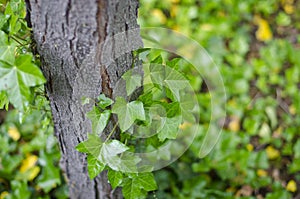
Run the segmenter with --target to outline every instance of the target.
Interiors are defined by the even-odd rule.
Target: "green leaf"
[[[105,128],[107,124],[111,114],[111,112],[110,110],[106,110],[102,112],[96,107],[92,107],[94,108],[89,112],[88,111],[87,116],[92,122],[92,132],[96,134],[100,135]]]
[[[81,100],[81,104],[84,105],[89,104],[91,99],[91,98],[86,97],[82,97]]]
[[[125,199],[137,199],[142,198],[143,194],[141,189],[140,189],[138,184],[134,182],[134,179],[128,179],[130,178],[126,179],[124,183],[123,182],[122,192]]]
[[[102,148],[101,146],[100,152],[98,158],[101,162],[106,163],[112,163],[109,161],[113,159],[111,158],[117,156],[117,155],[122,153],[129,149],[128,147],[119,141],[117,140],[111,140],[111,141],[103,143]]]
[[[123,178],[123,174],[121,172],[112,170],[110,169],[108,172],[108,179],[113,189],[114,189],[122,183]]]
[[[178,132],[179,125],[181,124],[181,116],[175,116],[177,117],[170,118],[164,117],[162,118],[163,122],[163,126],[161,130],[159,131],[158,136],[158,137],[161,142],[165,140],[166,139],[176,139]]]
[[[177,100],[180,100],[179,91],[184,89],[185,88],[189,86],[189,81],[182,75],[177,71],[169,67],[166,67],[166,76],[164,80],[164,82],[167,88],[170,89],[175,96]]]
[[[27,182],[25,181],[20,181],[14,180],[11,182],[11,186],[13,191],[13,197],[11,198],[18,199],[25,199],[30,198],[31,194],[30,190],[29,192],[29,187],[27,186]],[[4,198],[6,198],[5,196]]]
[[[144,198],[144,195],[145,193],[142,189],[146,191],[152,191],[157,189],[157,186],[152,173],[139,173],[137,174],[131,174],[124,182],[122,191],[125,198],[128,199]]]
[[[98,101],[98,106],[102,109],[104,109],[109,106],[113,103],[113,100],[112,100],[104,95],[105,94],[100,94],[99,98],[98,96],[99,103]]]
[[[45,79],[39,68],[31,62],[32,58],[30,55],[20,55],[15,61],[14,65],[10,65],[4,62],[0,62],[0,91],[6,90],[9,99],[12,104],[18,109],[23,110],[25,102],[29,101],[30,95],[30,91],[29,87],[39,85],[45,83]]]
[[[9,101],[5,92],[3,91],[1,92],[0,93],[0,109],[6,108],[5,109],[7,112],[8,110]]]
[[[120,128],[123,132],[130,128],[130,127],[134,122],[136,120],[145,120],[145,113],[143,105],[143,103],[139,101],[134,101],[127,103],[124,98],[120,97],[117,97],[116,101],[112,109],[112,112],[118,115],[119,125],[120,123]]]
[[[8,64],[13,65],[15,61],[15,44],[11,44],[8,40],[8,38],[6,34],[2,31],[0,31],[0,60],[1,60],[8,63]]]
[[[88,154],[90,155],[87,155],[88,168],[88,172],[90,179],[91,179],[95,178],[98,174],[104,170],[105,166],[105,165],[100,162],[95,156]]]
[[[98,157],[101,148],[103,143],[101,140],[102,139],[95,134],[90,134],[89,132],[88,137],[89,138],[85,141],[80,143],[76,146],[76,150],[83,153],[88,153],[97,157]]]
[[[38,178],[37,182],[38,186],[42,188],[45,193],[47,193],[51,190],[56,186],[60,184],[61,184],[60,172],[59,168],[54,165],[53,162],[54,156],[56,155],[55,153],[51,154],[48,154],[41,150],[39,158],[39,162],[43,167],[42,173]]]
[[[157,185],[155,181],[154,177],[152,173],[141,173],[137,174],[136,182],[137,181],[138,183],[140,187],[141,188],[147,191],[152,191],[157,189]]]
[[[135,89],[140,87],[141,85],[142,78],[141,75],[137,74],[132,74],[132,70],[130,70],[126,72],[122,77],[126,82],[126,88],[127,96],[131,95],[134,91]]]

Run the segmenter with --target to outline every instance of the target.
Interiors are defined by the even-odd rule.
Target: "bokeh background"
[[[204,198],[217,199],[227,198],[260,199],[300,199],[300,80],[300,0],[249,0],[245,1],[231,0],[140,0],[139,23],[141,27],[164,27],[178,31],[195,40],[206,49],[219,68],[224,81],[227,97],[226,111],[227,115],[221,138],[212,152],[203,159],[197,158],[202,134],[198,135],[190,148],[179,160],[165,168],[154,173],[159,189],[150,193],[148,198],[171,199],[200,199]],[[63,174],[59,169],[59,150],[54,136],[49,107],[44,97],[38,96],[35,100],[36,107],[43,107],[44,111],[34,110],[20,114],[12,109],[7,113],[1,110],[0,145],[0,199],[9,198],[69,198]],[[192,68],[182,67],[183,71],[195,90],[201,111],[200,127],[204,133],[210,123],[210,95],[205,83]]]

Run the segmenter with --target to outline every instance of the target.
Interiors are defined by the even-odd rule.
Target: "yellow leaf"
[[[251,152],[252,150],[253,152],[254,146],[251,144],[247,144],[246,146],[247,150]]]
[[[39,158],[35,155],[30,155],[32,154],[28,155],[26,159],[23,160],[20,168],[20,172],[24,173],[25,172],[31,168],[35,165],[38,159]]]
[[[261,169],[258,169],[257,172],[256,172],[259,177],[264,177],[268,175],[268,174],[265,170]]]
[[[15,127],[9,127],[8,132],[9,136],[15,141],[19,140],[20,138],[20,134],[17,128]]]
[[[209,24],[205,23],[207,24],[202,24],[200,27],[201,30],[204,31],[208,31],[206,32],[212,31],[214,27],[212,26],[214,25]]]
[[[289,106],[289,112],[293,115],[297,114],[296,113],[296,107],[294,105],[290,105],[292,106]]]
[[[31,181],[38,175],[40,171],[40,167],[38,166],[33,166],[35,167],[31,168],[29,172],[30,172],[28,177],[26,178],[30,181]]]
[[[281,0],[281,4],[284,10],[287,14],[291,14],[294,13],[295,8],[294,7],[293,2],[294,4],[294,0]]]
[[[154,9],[151,11],[151,15],[158,19],[160,23],[164,24],[165,22],[166,24],[167,19],[166,17],[160,9]]]
[[[254,23],[258,25],[258,30],[256,32],[256,38],[260,41],[268,41],[268,40],[272,39],[273,35],[272,36],[272,32],[268,23],[265,19],[263,19],[259,16],[255,16],[254,19]]]
[[[176,17],[178,9],[177,5],[172,5],[170,12],[171,17]]]
[[[294,180],[290,180],[287,185],[286,187],[286,191],[287,190],[291,192],[296,192],[297,190],[297,186],[295,181]]]
[[[240,122],[239,118],[234,116],[235,117],[231,117],[230,122],[228,126],[229,130],[235,132],[239,131],[240,129]]]
[[[280,156],[280,152],[278,150],[271,146],[268,146],[266,149],[266,151],[268,158],[272,160],[278,158]]]
[[[0,199],[5,199],[6,196],[9,196],[9,192],[5,191],[0,194]]]

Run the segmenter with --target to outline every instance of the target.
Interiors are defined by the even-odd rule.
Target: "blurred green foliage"
[[[201,111],[200,124],[203,134],[200,133],[191,147],[179,160],[168,167],[155,173],[158,186],[158,190],[152,194],[158,198],[265,198],[292,198],[300,195],[300,159],[299,155],[300,145],[299,136],[300,116],[300,58],[300,22],[299,17],[300,1],[282,0],[261,1],[257,0],[242,1],[232,0],[214,0],[210,1],[194,0],[140,0],[139,23],[141,27],[149,27],[156,26],[168,28],[178,31],[195,40],[207,50],[219,68],[226,88],[227,100],[226,110],[227,116],[221,137],[217,145],[209,155],[201,160],[197,158],[202,138],[208,127],[210,120],[210,96],[203,81],[193,73],[192,67],[188,66],[181,69],[190,80],[197,94]]]
[[[196,92],[201,111],[200,120],[200,133],[191,147],[179,160],[166,168],[155,172],[158,190],[150,194],[149,198],[177,198],[182,199],[213,198],[244,198],[287,199],[300,196],[300,142],[299,138],[300,116],[300,44],[300,2],[295,0],[271,0],[267,1],[253,0],[242,1],[232,0],[163,0],[140,0],[139,23],[141,27],[156,26],[169,28],[183,33],[199,42],[209,53],[218,66],[223,78],[227,95],[227,116],[221,137],[217,145],[209,155],[201,159],[197,158],[202,138],[208,127],[210,116],[210,94],[200,76],[195,76],[194,71],[188,63],[181,62],[180,69],[190,81]],[[7,198],[68,198],[67,189],[61,173],[58,168],[59,152],[53,133],[53,129],[47,103],[44,97],[35,97],[34,106],[38,110],[25,110],[24,116],[12,109],[5,117],[5,121],[0,128],[0,199]],[[0,14],[0,27],[5,33],[25,37],[21,39],[13,36],[16,40],[23,43],[24,49],[20,47],[18,51],[30,49],[30,43],[26,36],[27,31],[22,20],[17,20],[16,15],[13,11],[8,15]],[[0,107],[7,105],[6,93],[0,92]],[[16,12],[20,12],[20,18],[25,17],[24,7],[15,6]],[[6,1],[0,0],[0,11],[4,13]],[[13,0],[10,2],[21,2],[18,0]]]

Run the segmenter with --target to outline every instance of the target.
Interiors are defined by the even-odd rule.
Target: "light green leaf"
[[[100,135],[105,128],[107,124],[111,114],[111,112],[110,110],[106,110],[102,112],[96,107],[92,107],[94,108],[89,112],[88,111],[87,116],[92,122],[92,132],[96,134]]]
[[[112,170],[110,169],[108,172],[108,179],[113,189],[114,189],[122,183],[123,178],[123,174],[121,172]]]
[[[0,60],[1,60],[8,63],[8,64],[13,65],[15,61],[15,44],[9,42],[8,39],[7,35],[2,31],[0,31]]]
[[[3,91],[1,92],[0,93],[0,109],[6,108],[4,109],[7,111],[8,111],[9,101],[5,92]]]
[[[133,93],[135,89],[140,87],[141,85],[142,78],[141,75],[137,74],[132,74],[132,70],[128,71],[121,77],[126,81],[126,88],[127,96],[131,95]]]
[[[101,147],[99,156],[98,157],[99,160],[104,163],[109,163],[110,159],[113,157],[117,156],[117,155],[122,153],[129,149],[128,147],[119,141],[117,140],[111,140],[111,141],[103,143],[102,147]]]
[[[103,94],[100,94],[99,98],[98,96],[99,103],[98,101],[98,106],[102,109],[104,109],[109,106],[113,103],[113,100],[107,97]]]
[[[112,109],[112,112],[118,115],[119,125],[120,123],[120,128],[123,132],[130,128],[130,127],[134,122],[136,120],[145,120],[145,113],[143,105],[143,103],[139,101],[134,101],[127,103],[124,98],[120,97],[118,97]]]
[[[94,179],[98,174],[104,170],[105,166],[105,165],[100,162],[95,156],[88,154],[87,156],[88,168],[88,172],[90,179]]]
[[[158,136],[158,137],[161,142],[165,140],[166,139],[176,139],[178,132],[179,125],[181,124],[181,116],[175,116],[177,117],[170,118],[164,117],[162,118],[163,124],[163,126],[161,130],[159,131]]]
[[[189,86],[189,81],[182,75],[177,71],[169,67],[166,67],[165,72],[166,70],[166,76],[164,80],[165,85],[167,88],[171,90],[171,91],[178,101],[180,101],[179,91],[184,89],[185,88]]]
[[[89,138],[85,141],[80,143],[76,146],[76,150],[83,153],[88,153],[94,156],[98,157],[101,148],[103,143],[99,137],[95,134],[90,134],[89,132],[88,137]]]
[[[17,108],[23,111],[25,102],[29,101],[30,95],[30,91],[29,87],[39,85],[45,83],[45,79],[39,68],[31,62],[32,58],[30,55],[20,55],[15,61],[14,66],[7,63],[0,61],[0,91],[6,90],[10,102]]]

